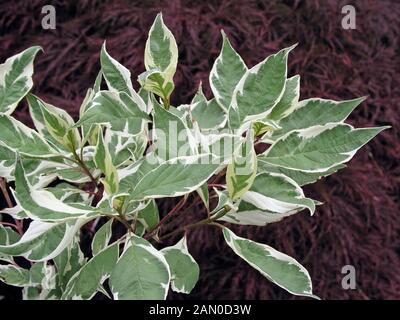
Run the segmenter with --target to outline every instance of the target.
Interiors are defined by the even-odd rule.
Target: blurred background
[[[369,98],[349,117],[349,122],[357,127],[366,126],[391,125],[392,129],[386,130],[360,151],[344,170],[305,189],[306,194],[323,202],[313,217],[302,213],[266,227],[234,227],[238,234],[269,245],[294,257],[308,269],[312,278],[315,294],[324,299],[400,299],[400,165],[400,1],[393,0],[335,1],[299,0],[269,1],[243,0],[239,1],[171,0],[162,1],[106,0],[47,1],[33,0],[0,0],[0,62],[32,45],[41,45],[45,51],[36,58],[33,92],[47,102],[65,109],[76,117],[86,90],[92,85],[100,67],[99,54],[102,43],[107,38],[107,51],[131,71],[134,83],[137,75],[144,71],[143,54],[148,30],[158,12],[163,11],[164,20],[175,36],[179,47],[179,64],[175,80],[176,88],[172,97],[172,104],[189,103],[200,82],[204,85],[206,94],[210,96],[208,75],[221,47],[220,28],[224,30],[249,67],[282,48],[299,43],[289,57],[289,76],[301,74],[301,99],[320,97],[341,100],[364,96]],[[201,278],[191,295],[170,294],[169,299],[299,299],[288,294],[265,279],[256,271],[236,256],[225,245],[220,233],[210,227],[191,231],[188,237],[189,249],[201,267]],[[344,276],[341,271],[344,265],[353,265],[356,271],[356,290],[343,290],[341,283]],[[56,29],[42,29],[42,6],[51,4],[56,8]],[[347,30],[342,27],[342,7],[347,4],[354,5],[356,16],[356,28]],[[20,299],[20,290],[0,285],[0,295],[8,299]],[[14,114],[27,125],[32,125],[26,104],[22,103]],[[200,214],[194,207],[176,220],[176,224]],[[165,214],[174,203],[165,202],[159,203],[161,214]]]

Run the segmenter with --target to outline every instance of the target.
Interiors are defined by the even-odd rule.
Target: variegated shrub
[[[80,109],[80,118],[76,122],[63,110],[47,103],[29,92],[33,86],[32,77],[34,60],[41,48],[32,47],[8,59],[0,67],[0,166],[1,188],[9,206],[1,210],[0,231],[0,280],[10,285],[22,287],[24,299],[90,299],[97,293],[116,299],[165,299],[170,288],[176,292],[189,293],[195,286],[199,276],[199,266],[189,252],[186,235],[191,236],[189,230],[205,224],[219,229],[228,246],[240,257],[271,281],[295,295],[315,297],[308,271],[294,259],[267,245],[240,237],[228,228],[232,224],[265,226],[306,209],[312,216],[318,202],[305,196],[302,187],[343,168],[360,148],[385,128],[355,128],[343,122],[363,98],[339,102],[316,98],[299,101],[300,76],[287,77],[287,59],[292,47],[278,51],[250,69],[232,47],[226,35],[222,32],[222,49],[212,68],[209,80],[214,97],[207,100],[200,87],[192,102],[175,107],[170,104],[178,58],[178,50],[174,37],[159,14],[150,30],[145,49],[145,72],[137,77],[141,87],[138,93],[133,87],[129,70],[109,55],[104,42],[100,56],[101,68],[93,88],[89,89]],[[204,204],[204,218],[165,233],[166,227],[190,202]],[[19,102],[26,98],[35,129],[31,129],[11,116]],[[180,197],[179,204],[160,220],[156,199]],[[163,248],[163,241],[171,236],[181,239],[173,246]],[[92,240],[91,247],[81,251],[80,235]]]

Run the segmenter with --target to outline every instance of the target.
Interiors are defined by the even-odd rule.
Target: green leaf
[[[326,171],[322,172],[305,172],[288,169],[270,165],[262,160],[259,160],[258,165],[258,172],[276,173],[280,173],[294,180],[299,186],[303,186],[308,184],[313,183],[324,177],[328,176],[346,167],[346,165],[342,164],[337,165]]]
[[[0,114],[0,143],[15,152],[28,156],[40,158],[46,158],[53,157],[59,153],[55,149],[51,147],[45,139],[35,131],[29,128],[22,123],[9,116]]]
[[[0,177],[2,177],[8,180],[13,180],[13,174],[15,161],[16,157],[15,152],[1,145],[0,146]]]
[[[235,253],[268,279],[282,288],[295,295],[317,298],[312,292],[312,283],[308,271],[299,263],[291,257],[276,250],[272,247],[239,237],[230,230],[226,228],[223,228],[223,234],[227,244],[230,246]]]
[[[10,115],[14,111],[18,104],[28,92],[29,92],[33,85],[32,77],[33,71],[33,62],[37,53],[42,49],[38,45],[27,49],[22,52],[7,59],[4,63],[0,65],[0,114],[5,114]]]
[[[119,187],[119,182],[117,170],[113,164],[110,154],[108,144],[109,146],[109,139],[105,141],[101,132],[98,136],[98,141],[94,157],[94,161],[96,165],[96,167],[100,169],[105,176],[105,178],[101,180],[104,186],[105,190],[108,195],[113,194],[117,192]]]
[[[42,114],[42,118],[47,132],[52,138],[60,144],[65,147],[69,150],[75,150],[80,147],[81,141],[79,130],[75,128],[72,128],[74,122],[71,116],[65,111],[59,108],[57,108],[49,104],[45,103],[37,97],[30,94],[28,97],[29,104],[31,105],[31,111],[33,106],[39,106],[40,110]]]
[[[80,218],[86,218],[90,216],[99,215],[99,211],[92,207],[84,205],[74,204],[67,204],[56,198],[54,194],[46,190],[34,189],[29,183],[26,178],[24,169],[20,160],[18,160],[16,165],[15,174],[15,191],[12,192],[17,203],[26,213],[33,220],[51,221],[60,222]]]
[[[12,265],[0,265],[0,281],[1,281],[8,285],[23,287],[29,285],[30,281],[30,275],[29,270],[19,267]]]
[[[287,62],[288,54],[294,47],[294,45],[268,57],[266,59],[247,71],[240,80],[233,92],[232,101],[229,110],[229,128],[234,129],[241,128],[247,122],[262,119],[270,113],[272,109],[279,101],[285,88],[287,69]]]
[[[155,147],[155,151],[161,159],[167,160],[181,156],[188,156],[196,153],[196,146],[194,142],[194,138],[183,120],[176,115],[160,106],[157,102],[154,102],[153,133],[153,138]]]
[[[107,247],[112,235],[112,224],[113,220],[111,219],[105,223],[96,233],[93,238],[91,247],[93,256],[97,255],[100,251]]]
[[[299,102],[295,109],[291,114],[284,118],[279,123],[281,129],[274,131],[272,135],[272,139],[275,140],[293,130],[306,129],[318,125],[325,125],[329,123],[338,123],[344,121],[349,115],[365,98],[359,98],[357,99],[338,102],[330,100],[320,99],[310,99]]]
[[[80,248],[79,243],[79,237],[80,236],[76,235],[71,243],[58,255],[53,259],[57,272],[57,279],[58,287],[62,290],[60,291],[65,291],[66,286],[69,281],[73,275],[77,273],[83,266],[86,262],[86,259],[83,254]]]
[[[154,199],[150,200],[146,207],[142,209],[137,213],[137,217],[136,218],[138,223],[137,227],[140,226],[138,231],[136,234],[141,236],[145,233],[143,232],[153,229],[159,222],[159,212],[158,207]]]
[[[340,164],[347,162],[353,157],[357,150],[369,141],[379,133],[389,127],[363,128],[355,129],[351,126],[346,124],[329,124],[324,126],[316,126],[302,130],[292,131],[275,142],[259,159],[269,164],[284,168],[306,172],[324,172]]]
[[[209,77],[210,86],[217,102],[225,111],[228,111],[231,103],[233,92],[235,88],[247,70],[247,68],[243,60],[230,44],[229,40],[224,31],[221,31],[223,40],[222,46],[220,54],[215,61]]]
[[[274,173],[262,173],[257,175],[250,190],[242,195],[242,200],[239,205],[237,211],[233,210],[219,219],[231,223],[249,225],[257,225],[262,226],[271,223],[279,221],[286,217],[290,216],[305,209],[309,210],[310,214],[313,214],[315,210],[315,204],[313,200],[305,197],[301,188],[291,179],[282,174]]]
[[[136,236],[133,236],[128,239],[123,253],[117,263],[110,276],[110,287],[115,300],[158,300],[166,298],[168,291],[170,279],[170,272],[168,264],[162,253],[156,250],[150,243],[143,239]]]
[[[176,70],[178,57],[178,48],[174,37],[169,29],[165,26],[161,13],[159,13],[150,29],[148,38],[146,43],[144,60],[146,72],[139,77],[139,81],[146,90],[153,92],[168,101],[171,93],[174,87],[173,78]]]
[[[31,261],[46,261],[55,257],[59,254],[72,242],[75,235],[78,231],[89,220],[80,219],[64,223],[50,223],[39,221],[32,221],[29,226],[29,227],[19,241],[10,245],[0,245],[0,254],[15,256],[22,256]]]
[[[148,115],[140,109],[139,105],[128,95],[124,92],[116,93],[108,91],[99,91],[92,100],[84,113],[76,124],[75,126],[98,124],[107,125],[114,130],[132,134],[134,135],[143,131],[145,122],[149,119]]]
[[[209,195],[208,186],[207,182],[206,182],[196,190],[196,191],[200,197],[207,209],[208,207],[209,209]]]
[[[268,115],[268,119],[273,120],[278,120],[287,116],[296,108],[299,100],[300,94],[300,76],[297,75],[287,79],[285,85],[285,89],[282,96],[280,100],[272,110],[270,114]]]
[[[198,122],[200,128],[204,130],[208,130],[222,128],[225,124],[227,119],[227,115],[214,98],[208,101],[204,95],[200,84],[199,89],[197,93],[191,103],[191,114],[194,121]]]
[[[240,149],[234,156],[233,162],[227,166],[226,177],[226,181],[229,194],[230,198],[234,200],[240,198],[243,194],[249,190],[256,176],[257,170],[257,156],[254,147],[253,131],[249,130],[245,141],[242,145]]]
[[[108,87],[110,91],[117,92],[124,92],[129,95],[134,91],[132,86],[131,79],[131,75],[129,70],[109,55],[106,49],[106,43],[104,42],[102,47],[100,56],[101,68],[102,73],[106,81]]]
[[[219,164],[201,164],[201,157],[183,157],[169,160],[160,164],[149,165],[145,171],[137,171],[121,180],[120,183],[121,190],[130,194],[131,200],[142,200],[156,198],[171,197],[175,197],[187,194],[197,189],[209,179],[219,168]]]
[[[136,161],[141,158],[142,158],[147,146],[148,141],[146,133],[144,132],[140,134],[136,135],[127,134],[122,132],[111,130],[106,130],[106,140],[109,139],[109,151],[115,167],[120,167]]]
[[[110,275],[117,263],[119,252],[119,242],[116,242],[98,253],[81,268],[69,281],[62,297],[62,299],[84,300],[88,300],[92,298],[102,284]]]
[[[189,252],[187,246],[187,241],[185,236],[175,246],[167,247],[161,250],[168,263],[171,273],[171,289],[176,292],[188,294],[192,291],[198,280],[200,271],[198,265],[194,259]]]

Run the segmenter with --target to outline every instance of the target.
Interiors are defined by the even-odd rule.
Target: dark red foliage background
[[[99,69],[99,51],[105,38],[110,53],[131,70],[134,80],[143,70],[143,52],[148,30],[157,12],[162,11],[166,22],[176,37],[180,52],[180,57],[173,103],[188,103],[201,80],[209,95],[208,74],[221,46],[220,28],[223,28],[248,65],[252,66],[268,55],[283,47],[298,43],[297,47],[290,56],[289,75],[301,74],[302,98],[317,97],[345,99],[367,95],[368,99],[351,116],[349,121],[356,126],[392,125],[392,129],[385,131],[360,151],[344,170],[306,189],[307,194],[324,202],[312,218],[305,212],[279,223],[262,228],[250,227],[234,228],[241,235],[268,244],[296,258],[311,272],[315,294],[325,299],[400,299],[400,228],[399,191],[400,67],[400,1],[373,0],[353,1],[357,14],[357,30],[344,30],[341,26],[341,8],[348,2],[331,0],[283,1],[191,1],[187,0],[145,1],[117,1],[84,0],[76,1],[2,0],[0,7],[0,61],[32,45],[41,45],[45,51],[37,59],[34,80],[34,92],[50,103],[66,109],[76,116],[85,92],[92,84]],[[202,228],[189,233],[189,247],[201,267],[201,278],[190,298],[215,299],[290,299],[295,298],[273,285],[236,256],[224,245],[220,232],[210,228]],[[57,30],[43,30],[41,26],[41,6],[52,3],[57,9]],[[357,273],[357,290],[343,290],[341,268],[347,264],[355,265]],[[17,117],[30,125],[26,104],[22,104],[15,113]],[[194,209],[177,219],[177,223],[202,214]],[[166,202],[159,204],[163,215],[174,203]],[[182,299],[187,297],[172,293],[169,298]]]

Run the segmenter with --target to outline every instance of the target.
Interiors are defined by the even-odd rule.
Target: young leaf
[[[273,173],[262,173],[257,175],[251,188],[242,195],[242,199],[237,210],[229,212],[219,219],[227,222],[246,225],[257,225],[261,226],[281,220],[286,217],[292,215],[305,209],[309,210],[310,214],[313,214],[315,210],[315,204],[313,200],[305,197],[301,188],[291,179],[281,174]]]
[[[33,62],[37,53],[42,49],[38,45],[27,49],[22,52],[7,59],[4,63],[0,65],[0,114],[5,114],[10,115],[14,111],[18,104],[28,92],[29,92],[33,85],[32,77],[33,71]]]
[[[115,266],[117,262],[119,253],[118,242],[116,242],[98,253],[81,268],[69,281],[63,294],[62,299],[85,300],[89,300],[95,295],[97,290],[101,287],[102,283],[107,279]]]
[[[227,244],[231,247],[234,252],[268,279],[282,288],[295,295],[317,298],[312,292],[312,283],[308,271],[299,263],[291,257],[276,250],[269,246],[262,244],[243,238],[237,236],[230,230],[226,228],[223,228],[223,234]]]
[[[94,161],[96,165],[102,172],[106,176],[102,180],[106,193],[110,195],[115,193],[118,191],[119,183],[118,174],[116,169],[112,162],[111,156],[110,155],[108,146],[109,142],[109,135],[105,135],[108,137],[107,141],[104,140],[102,132],[98,136],[98,141],[94,157]]]
[[[227,186],[230,198],[234,200],[240,198],[243,194],[249,190],[256,176],[257,170],[257,156],[254,147],[253,131],[251,130],[247,132],[246,141],[242,145],[240,149],[234,156],[233,162],[227,166],[226,179]]]
[[[329,123],[338,123],[344,121],[349,115],[365,98],[359,98],[357,99],[338,102],[330,100],[320,99],[309,99],[299,102],[295,109],[291,114],[284,118],[279,123],[281,128],[273,132],[272,137],[275,140],[293,130],[306,129],[318,125],[325,125]]]
[[[81,141],[79,130],[75,128],[72,128],[74,122],[71,116],[65,111],[59,108],[57,108],[49,104],[45,103],[37,97],[33,95],[29,95],[28,100],[31,106],[38,105],[41,111],[43,118],[45,127],[50,136],[60,144],[65,147],[69,150],[75,150],[80,147]]]
[[[176,292],[181,293],[189,294],[192,290],[196,284],[198,280],[200,271],[197,263],[191,255],[188,250],[186,237],[183,237],[175,246],[167,247],[161,250],[168,263],[171,273],[171,289]]]
[[[230,43],[228,38],[225,33],[221,30],[223,42],[220,54],[215,61],[209,77],[210,86],[217,102],[226,112],[230,107],[234,89],[247,70],[245,63],[239,55],[233,48]]]
[[[165,26],[161,13],[159,13],[150,29],[148,38],[146,44],[144,61],[147,72],[146,72],[139,77],[139,81],[144,88],[162,97],[165,101],[169,101],[170,95],[174,87],[173,78],[176,70],[178,57],[178,48],[174,37],[169,29]],[[169,109],[169,104],[165,106]]]
[[[272,110],[270,114],[268,115],[268,119],[273,120],[278,120],[287,116],[296,108],[299,100],[300,94],[300,76],[297,75],[287,79],[285,85],[285,89],[282,96],[280,100]]]
[[[232,101],[229,110],[229,127],[232,129],[237,129],[243,126],[246,122],[261,119],[270,113],[272,109],[279,101],[285,88],[287,69],[287,62],[288,54],[294,47],[294,45],[268,57],[263,61],[247,71],[240,80],[233,92]]]
[[[102,73],[106,81],[108,87],[110,91],[117,92],[124,92],[130,96],[133,91],[131,80],[131,75],[129,70],[109,55],[106,49],[106,43],[104,42],[102,47],[100,56],[101,68]]]
[[[147,241],[136,236],[131,236],[127,241],[124,251],[118,261],[110,276],[110,287],[115,300],[138,300],[147,299],[154,300],[165,299],[167,295],[171,276],[168,264],[162,253],[158,251]]]
[[[112,224],[113,220],[111,219],[103,225],[96,233],[93,238],[91,247],[93,256],[97,255],[100,251],[107,247],[112,235]]]
[[[316,126],[306,129],[293,131],[282,137],[267,150],[259,159],[269,164],[284,168],[306,172],[324,172],[340,164],[347,162],[353,157],[357,150],[369,141],[379,133],[389,127],[363,128],[355,129],[351,126],[346,124],[330,124],[323,126]]]

